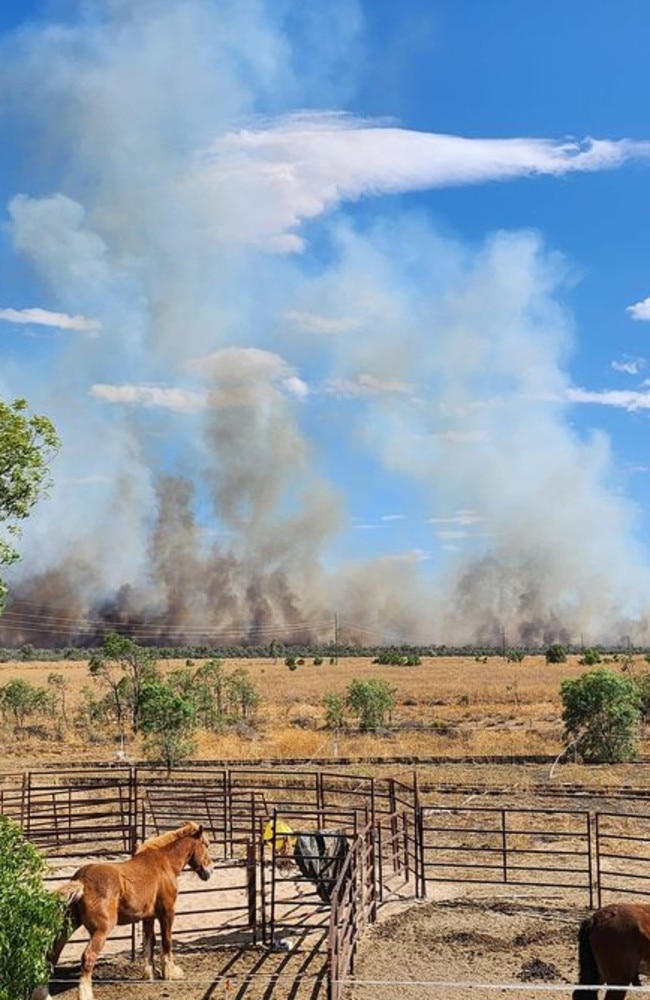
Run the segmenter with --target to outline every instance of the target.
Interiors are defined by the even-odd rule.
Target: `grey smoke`
[[[147,1],[90,5],[80,27],[36,30],[5,55],[2,86],[12,96],[4,111],[32,128],[23,188],[10,193],[8,216],[13,244],[45,289],[43,307],[93,321],[92,335],[66,333],[43,363],[8,358],[0,374],[1,396],[23,395],[55,421],[65,444],[54,468],[55,490],[26,526],[22,562],[9,573],[13,601],[0,631],[0,642],[52,644],[118,626],[156,642],[310,640],[331,639],[333,613],[341,615],[343,641],[494,642],[505,628],[511,643],[587,636],[591,642],[646,637],[648,566],[634,539],[634,509],[617,491],[605,438],[580,439],[570,427],[567,367],[575,334],[562,302],[567,265],[533,233],[490,233],[478,249],[442,235],[430,219],[377,201],[376,222],[360,226],[341,212],[320,221],[319,237],[326,249],[318,265],[290,252],[309,245],[301,224],[344,198],[395,188],[376,179],[319,190],[287,186],[292,164],[252,160],[240,175],[222,155],[241,121],[277,113],[320,91],[337,50],[323,35],[336,30],[338,44],[358,46],[359,12],[354,4],[325,5],[318,55],[297,73],[279,4],[194,2],[172,5]],[[326,453],[323,424],[363,466],[388,470],[422,525],[422,550],[360,563],[349,560],[343,540],[353,517],[334,458]],[[629,150],[607,144],[582,151],[588,169],[615,166]],[[271,147],[290,157],[292,136],[274,120]],[[56,178],[51,189],[30,165],[49,154]],[[276,170],[283,198],[272,205],[263,179]],[[438,531],[448,546],[434,562],[423,557]],[[351,81],[346,74],[339,95],[330,81],[327,101],[347,98]],[[544,145],[541,153],[561,171],[557,153]],[[526,156],[540,156],[537,146],[523,146]],[[458,510],[475,514],[454,525]],[[309,172],[309,184],[331,183]]]

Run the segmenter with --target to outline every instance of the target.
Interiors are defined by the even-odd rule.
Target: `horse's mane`
[[[146,850],[164,847],[183,837],[195,834],[200,828],[200,824],[194,821],[190,821],[178,829],[171,831],[149,838],[142,843],[135,853],[138,854]]]

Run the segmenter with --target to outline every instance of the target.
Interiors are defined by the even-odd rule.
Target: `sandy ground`
[[[436,898],[414,902],[407,885],[388,886],[378,922],[365,931],[357,952],[353,975],[344,987],[344,1000],[420,1000],[444,996],[446,1000],[487,999],[495,995],[532,997],[536,990],[552,997],[567,997],[577,972],[576,930],[586,911],[583,900],[519,890],[494,893],[494,887],[457,887],[442,883],[435,887]],[[192,914],[189,896],[180,904],[174,952],[186,975],[182,981],[145,983],[141,979],[140,961],[131,962],[130,941],[122,937],[111,940],[97,966],[94,978],[96,1000],[208,1000],[214,998],[257,1000],[327,1000],[326,974],[328,906],[314,907],[309,883],[297,891],[288,884],[284,895],[292,898],[280,913],[276,948],[253,944],[249,934],[228,926],[227,915],[219,929],[201,932],[201,917]],[[76,995],[79,956],[85,935],[81,929],[66,949],[52,985],[52,995],[72,1000]],[[218,885],[207,891],[206,901],[218,890],[221,906],[239,905],[243,890],[227,885],[236,875],[217,870]],[[181,878],[194,879],[187,872]]]

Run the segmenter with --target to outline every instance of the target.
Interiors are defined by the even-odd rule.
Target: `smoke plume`
[[[8,42],[0,71],[5,125],[20,134],[21,168],[4,194],[12,246],[41,301],[4,301],[0,319],[38,325],[37,350],[8,350],[0,372],[1,397],[25,396],[34,410],[51,416],[64,443],[53,467],[54,489],[25,526],[20,562],[6,574],[12,597],[0,624],[0,644],[93,642],[109,626],[161,644],[328,640],[336,617],[341,641],[437,643],[516,642],[646,640],[648,566],[634,539],[635,510],[617,490],[605,437],[580,438],[571,427],[569,362],[575,331],[562,302],[568,267],[534,232],[486,233],[482,246],[466,246],[424,215],[379,195],[440,186],[616,168],[630,158],[648,158],[648,145],[623,141],[473,140],[435,136],[300,108],[345,105],[353,88],[349,67],[361,43],[361,15],[355,3],[314,4],[309,15],[310,60],[303,57],[307,28],[291,23],[283,3],[114,1],[81,4],[75,22],[35,27]],[[420,546],[378,542],[373,557],[352,550],[362,530],[401,532],[406,518],[419,523]],[[364,527],[360,497],[376,499],[385,490],[384,521]],[[374,215],[355,215],[354,202],[373,196]]]

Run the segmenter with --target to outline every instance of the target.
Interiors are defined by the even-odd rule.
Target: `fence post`
[[[247,857],[246,861],[247,881],[248,917],[248,922],[253,931],[253,944],[257,944],[258,927],[256,901],[257,897],[256,872],[256,843],[252,840],[247,843]]]
[[[415,838],[416,858],[415,862],[416,870],[416,898],[422,899],[426,898],[426,885],[424,851],[424,811],[423,807],[418,805],[415,814]]]
[[[602,890],[600,842],[600,817],[599,813],[595,813],[595,843],[596,865],[596,881],[597,903],[599,909],[602,905]]]
[[[506,828],[507,816],[505,808],[501,808],[501,831],[502,853],[502,860],[503,880],[504,884],[508,882],[507,861],[507,832]]]

